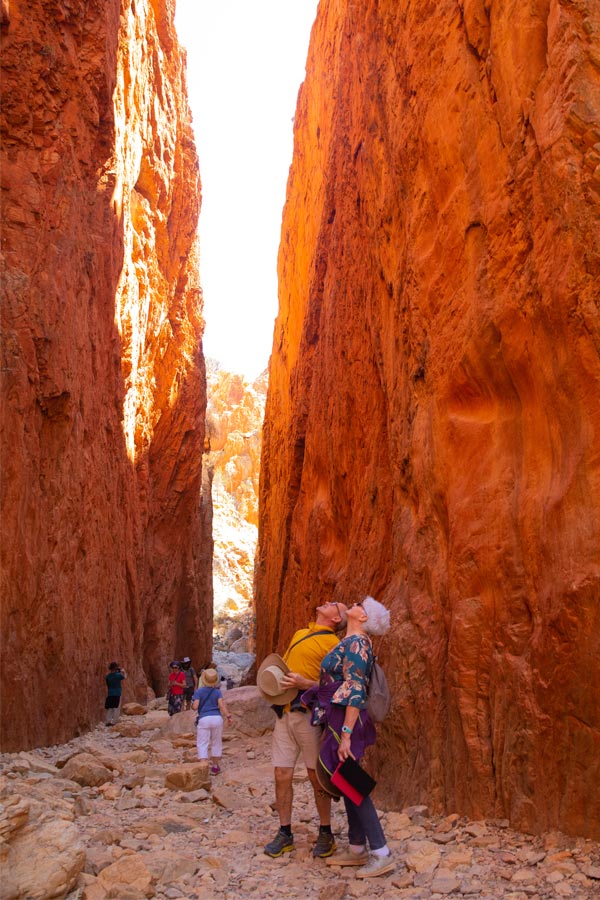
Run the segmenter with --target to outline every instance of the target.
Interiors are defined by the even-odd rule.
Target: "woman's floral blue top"
[[[367,689],[373,663],[373,653],[370,638],[365,635],[353,635],[343,638],[337,646],[325,656],[321,664],[321,673],[320,682],[322,686],[336,682],[340,682],[340,686],[336,690],[331,699],[331,703],[364,709],[367,701]]]

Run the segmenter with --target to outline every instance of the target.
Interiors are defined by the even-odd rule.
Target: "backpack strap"
[[[196,718],[196,725],[200,717],[200,713],[206,703],[211,695],[212,694],[207,694],[204,698],[203,702],[198,708],[196,712],[197,713]],[[212,692],[218,688],[215,687],[209,687],[208,689]]]
[[[312,632],[306,635],[305,635],[288,648],[285,655],[287,657],[291,651],[293,649],[302,642],[310,638],[317,636],[335,634],[329,629]],[[294,704],[297,704],[303,691],[299,689],[295,698],[290,703],[290,707],[292,711],[304,711],[305,708],[298,706],[294,709]],[[274,705],[273,707],[277,714],[277,707]],[[278,707],[283,710],[283,706]]]
[[[305,640],[315,636],[326,635],[331,634],[335,636],[333,631],[329,630],[324,630],[316,631],[304,636],[297,641],[291,646],[290,646],[286,652],[286,656],[300,643]]]

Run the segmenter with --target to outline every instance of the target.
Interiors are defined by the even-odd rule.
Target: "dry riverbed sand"
[[[423,806],[382,813],[382,821],[397,863],[395,872],[376,879],[358,880],[354,869],[332,869],[310,855],[316,831],[314,803],[305,772],[299,770],[295,783],[294,817],[295,851],[275,861],[263,854],[263,846],[277,831],[272,773],[269,756],[271,715],[252,687],[229,692],[235,725],[226,731],[222,772],[214,778],[196,759],[192,712],[169,718],[163,709],[145,711],[133,704],[115,728],[99,727],[63,746],[0,756],[0,900],[42,900],[53,897],[75,900],[263,900],[267,899],[350,900],[354,898],[429,900],[446,897],[479,900],[600,899],[600,844],[556,833],[534,836],[514,832],[503,821],[468,821],[456,815],[434,816]],[[345,816],[340,803],[333,805],[333,826],[340,847],[345,837]]]

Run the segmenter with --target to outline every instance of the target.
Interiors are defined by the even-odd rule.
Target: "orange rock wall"
[[[322,0],[312,35],[305,81],[295,117],[295,147],[283,220],[279,262],[280,289],[264,429],[256,584],[258,658],[285,645],[293,629],[326,597],[352,602],[368,591],[392,607],[394,626],[379,648],[395,694],[392,715],[382,728],[371,762],[379,776],[378,801],[393,806],[417,802],[471,816],[506,816],[516,828],[534,831],[553,828],[600,838],[600,66],[600,6],[593,0],[527,0],[523,2],[371,0]]]
[[[170,657],[177,654],[210,655],[212,623],[210,496],[201,488],[206,386],[200,339],[203,328],[201,295],[198,283],[196,230],[200,203],[200,185],[185,85],[185,60],[173,30],[174,0],[12,0],[2,6],[2,444],[2,748],[10,750],[64,740],[101,718],[107,662],[117,658],[127,668],[126,699],[145,699],[148,687],[163,691]]]

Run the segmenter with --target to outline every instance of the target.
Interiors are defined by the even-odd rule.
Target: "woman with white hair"
[[[371,637],[387,634],[390,624],[390,612],[380,603],[370,596],[348,608],[346,637],[322,660],[319,687],[304,694],[302,699],[312,710],[312,724],[325,726],[319,756],[317,775],[323,788],[335,796],[339,794],[330,779],[338,764],[350,757],[360,761],[367,747],[375,743],[376,733],[375,727],[366,709],[368,685],[374,661]],[[344,802],[348,819],[348,850],[337,853],[325,860],[329,866],[357,866],[357,877],[368,878],[391,872],[395,867],[380,821],[371,798],[367,795],[358,805],[344,795]]]

